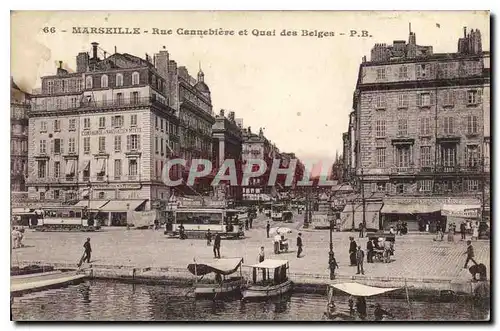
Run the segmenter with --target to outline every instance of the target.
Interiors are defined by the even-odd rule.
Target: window
[[[86,130],[90,129],[90,118],[84,118],[84,129]]]
[[[98,193],[98,198],[100,199],[104,199],[105,197],[105,192],[102,192],[102,191]]]
[[[131,100],[132,104],[138,104],[139,102],[139,92],[135,91],[133,92],[131,92]]]
[[[407,108],[409,105],[409,98],[408,94],[399,94],[398,97],[398,108]]]
[[[123,86],[123,75],[120,73],[119,72],[116,76],[116,86],[119,87]]]
[[[41,200],[45,200],[45,192],[41,191],[40,193],[39,191],[39,199]]]
[[[401,146],[396,149],[396,159],[397,167],[409,167],[411,159],[410,148],[409,146]]]
[[[426,107],[431,105],[431,100],[430,93],[418,93],[417,96],[417,106],[422,107]]]
[[[57,100],[56,98],[56,109],[59,110],[63,108],[63,100],[58,98]]]
[[[164,154],[164,142],[163,138],[160,139],[161,145],[161,149],[160,149],[162,157]]]
[[[60,131],[60,120],[56,120],[58,119],[54,120],[54,131],[56,132]]]
[[[131,151],[135,151],[140,149],[140,135],[134,134],[132,135],[128,135],[127,138],[127,150]]]
[[[71,108],[77,108],[77,99],[76,97],[72,97],[70,100]]]
[[[431,165],[431,147],[429,146],[424,146],[420,147],[420,155],[421,167],[430,167]]]
[[[61,139],[54,139],[53,144],[53,153],[56,154],[60,154],[61,152]]]
[[[399,77],[400,79],[404,79],[408,78],[408,67],[406,66],[401,66],[399,69]]]
[[[59,161],[55,161],[54,164],[54,176],[55,178],[59,178],[60,176],[60,163]]]
[[[454,132],[454,118],[452,117],[444,117],[443,120],[443,128],[444,134],[453,134]]]
[[[41,121],[40,124],[40,132],[47,132],[47,122],[45,121]]]
[[[137,115],[135,114],[133,115],[131,115],[130,120],[131,118],[130,125],[132,127],[138,126],[137,125]]]
[[[54,190],[53,192],[53,196],[55,200],[61,199],[60,198],[60,191],[58,190]]]
[[[39,160],[38,163],[38,178],[45,178],[46,176],[46,161],[44,160]]]
[[[108,95],[104,94],[102,96],[102,105],[105,106],[108,104],[107,101],[107,96]]]
[[[104,153],[106,150],[105,137],[99,137],[99,151],[100,153]]]
[[[479,189],[479,181],[477,180],[466,180],[467,191],[473,191],[471,192],[478,191]]]
[[[380,168],[385,168],[386,153],[386,149],[384,148],[378,148],[376,149],[377,155],[377,167]]]
[[[155,129],[158,130],[158,118],[159,117],[155,116]]]
[[[51,81],[48,81],[47,84],[47,88],[48,94],[52,94],[54,91],[54,85],[53,83],[55,82]]]
[[[442,165],[442,166],[449,167],[454,167],[456,164],[456,147],[451,145],[445,145],[441,147]]]
[[[396,193],[399,194],[403,194],[404,192],[404,184],[402,183],[396,183],[395,185]]]
[[[455,101],[454,99],[455,99],[454,91],[452,90],[447,90],[443,91],[443,106],[450,106],[454,105]]]
[[[123,116],[119,115],[112,117],[112,126],[115,128],[119,128],[123,126],[123,122],[124,122]]]
[[[158,154],[159,154],[159,148],[158,137],[155,137],[155,153]]]
[[[376,191],[379,192],[385,192],[386,190],[386,183],[381,182],[377,182],[379,183],[376,183]]]
[[[91,76],[87,76],[86,79],[86,89],[92,89],[92,78]]]
[[[406,119],[398,119],[398,136],[407,136],[408,134],[408,120]]]
[[[160,130],[163,131],[164,129],[164,120],[162,119],[160,119]]]
[[[384,109],[386,106],[386,100],[385,95],[381,94],[379,94],[375,96],[375,105],[376,109]]]
[[[467,91],[467,103],[470,105],[474,105],[480,103],[479,100],[479,94],[477,90],[470,90],[472,91]]]
[[[376,123],[376,136],[377,138],[381,138],[385,137],[386,133],[385,134],[386,129],[385,120],[377,120]]]
[[[76,119],[69,119],[69,125],[68,130],[71,131],[75,131],[76,129]]]
[[[46,140],[40,140],[40,154],[46,154]]]
[[[422,192],[431,192],[433,187],[433,181],[431,180],[420,180],[418,181],[419,191]]]
[[[102,75],[101,78],[101,88],[107,88],[108,86],[108,76],[106,75]]]
[[[116,93],[116,102],[119,106],[120,105],[124,103],[123,93]]]
[[[377,80],[382,80],[386,78],[386,72],[385,68],[377,68]]]
[[[90,152],[90,137],[84,137],[83,142],[84,152],[85,154],[89,154]]]
[[[477,134],[478,132],[478,120],[477,116],[471,115],[470,114],[467,118],[467,133],[470,134]]]
[[[73,154],[75,153],[75,138],[73,137],[71,138],[69,138],[68,147],[68,153]]]
[[[133,176],[137,175],[137,160],[135,159],[130,159],[129,162],[129,175]]]
[[[429,78],[433,75],[431,75],[432,68],[432,64],[428,63],[424,64],[417,64],[416,67],[416,78],[418,79],[422,79]]]
[[[99,127],[100,129],[104,129],[106,126],[106,118],[104,117],[99,117]]]
[[[479,166],[479,149],[478,145],[470,145],[466,146],[466,163],[467,167],[472,168]]]
[[[134,72],[132,75],[132,85],[139,85],[139,74],[138,72]]]
[[[117,152],[121,152],[121,147],[122,143],[121,136],[115,136],[114,139],[114,151]]]
[[[431,120],[429,117],[425,117],[420,119],[420,135],[423,136],[429,136],[431,133]]]
[[[120,159],[116,159],[115,161],[114,159],[114,175],[115,179],[119,179],[121,177],[122,173],[122,161]]]

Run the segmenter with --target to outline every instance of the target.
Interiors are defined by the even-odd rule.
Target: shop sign
[[[105,190],[124,189],[140,189],[142,185],[138,184],[132,184],[114,183],[111,183],[107,184],[94,184],[92,185],[92,189],[97,190]]]
[[[126,134],[141,133],[142,128],[136,127],[138,128],[118,128],[108,129],[90,130],[86,130],[82,131],[82,136],[106,135],[122,134]]]
[[[438,204],[447,205],[471,205],[480,204],[480,201],[478,199],[456,198],[450,198],[452,197],[446,198],[439,197],[425,198],[419,198],[415,197],[413,198],[388,198],[384,199],[384,203],[389,204],[393,203],[394,204],[400,204],[411,205],[415,204],[419,205],[434,205]]]

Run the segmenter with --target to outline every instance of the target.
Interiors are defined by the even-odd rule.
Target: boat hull
[[[216,298],[225,296],[236,295],[240,295],[242,286],[245,280],[241,279],[233,281],[224,283],[222,285],[218,284],[196,284],[194,291],[195,297],[200,298]]]
[[[259,299],[263,299],[283,295],[289,292],[292,288],[292,283],[289,279],[285,282],[277,285],[264,286],[256,285],[250,285],[242,291],[242,295],[244,300]]]

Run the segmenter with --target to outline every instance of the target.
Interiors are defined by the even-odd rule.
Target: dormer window
[[[87,76],[86,79],[86,89],[91,89],[92,87],[92,78],[91,76]]]
[[[138,72],[133,72],[132,77],[132,85],[139,85],[140,80],[140,76]]]
[[[119,72],[116,76],[116,86],[121,87],[119,86],[123,86],[123,75],[120,73]]]
[[[107,88],[108,86],[108,76],[106,75],[102,75],[101,78],[101,88]]]

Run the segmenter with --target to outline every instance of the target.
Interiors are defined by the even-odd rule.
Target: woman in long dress
[[[479,234],[477,222],[475,222],[472,226],[472,240],[478,240],[478,234]]]

